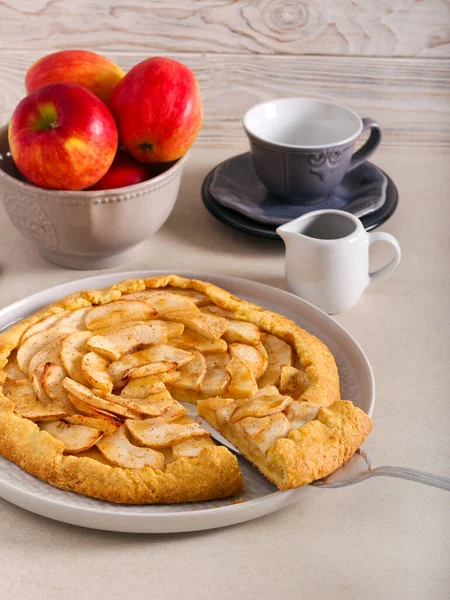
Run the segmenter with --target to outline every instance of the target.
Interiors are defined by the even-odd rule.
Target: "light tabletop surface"
[[[142,535],[101,532],[63,524],[33,514],[0,500],[0,597],[54,600],[132,598],[196,600],[210,598],[229,600],[272,599],[444,599],[450,596],[450,496],[444,491],[397,479],[377,478],[339,490],[314,489],[304,500],[268,517],[223,529],[188,534]],[[449,339],[450,294],[449,261],[450,174],[448,154],[408,148],[381,148],[373,161],[392,177],[401,193],[397,213],[380,229],[394,234],[402,245],[403,259],[395,273],[373,284],[353,310],[335,317],[361,344],[373,366],[377,388],[373,430],[364,447],[376,465],[402,465],[450,476],[449,431],[450,348]],[[246,148],[242,146],[226,150],[193,150],[185,172],[177,205],[165,226],[147,242],[138,259],[106,272],[140,269],[191,270],[238,276],[285,289],[283,244],[252,237],[225,227],[208,214],[200,199],[200,184],[213,165]],[[98,273],[67,270],[47,263],[30,243],[15,230],[0,207],[0,307],[51,286]],[[373,247],[373,266],[387,257],[381,247]]]

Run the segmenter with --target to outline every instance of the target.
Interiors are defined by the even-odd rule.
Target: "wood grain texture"
[[[130,0],[126,2],[112,0],[0,0],[0,49],[40,49],[49,50],[76,47],[104,50],[142,50],[151,53],[189,52],[267,54],[296,54],[439,57],[450,55],[450,5],[448,0],[153,0]]]
[[[330,100],[347,105],[363,116],[369,116],[379,121],[382,126],[384,135],[383,144],[394,146],[410,145],[415,148],[441,149],[450,148],[450,61],[441,59],[404,59],[320,57],[198,55],[171,55],[184,62],[196,73],[201,87],[205,110],[204,124],[197,145],[208,147],[227,147],[233,145],[246,145],[246,139],[241,126],[241,120],[245,111],[258,102],[283,96],[310,96]],[[3,52],[0,68],[0,124],[6,124],[15,106],[24,94],[23,80],[28,67],[41,54],[32,52],[12,53]],[[114,52],[107,55],[126,70],[149,55],[145,53]]]

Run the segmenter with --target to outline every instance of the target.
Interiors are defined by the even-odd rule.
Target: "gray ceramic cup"
[[[353,111],[343,106],[312,98],[286,98],[266,102],[253,106],[243,117],[243,127],[250,141],[251,151],[255,171],[267,188],[291,204],[309,204],[325,199],[342,180],[347,172],[353,169],[369,158],[381,143],[381,130],[379,124],[369,118],[361,118]],[[361,133],[366,130],[371,130],[369,138],[357,152],[353,153],[354,146]]]

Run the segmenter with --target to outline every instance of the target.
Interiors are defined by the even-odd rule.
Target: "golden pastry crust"
[[[243,438],[230,426],[219,421],[212,400],[199,400],[198,407],[199,414],[218,430],[248,458],[260,471],[265,476],[281,490],[285,490],[306,485],[332,473],[349,459],[361,445],[371,431],[372,425],[371,419],[361,410],[348,401],[338,400],[328,407],[320,407],[316,418],[296,430],[290,431],[287,436],[278,439],[265,455],[262,454],[247,444]]]
[[[332,473],[349,459],[361,445],[371,431],[372,425],[371,419],[360,409],[354,406],[351,402],[341,400],[335,402],[327,408],[323,407],[319,410],[317,417],[297,430],[291,431],[287,438],[279,439],[273,447],[268,451],[267,462],[270,468],[277,472],[277,484],[280,489],[288,489],[308,484],[313,481],[324,477]]]
[[[236,458],[226,448],[217,446],[206,449],[197,457],[180,459],[171,463],[162,471],[147,467],[135,469],[125,469],[104,464],[94,459],[63,454],[63,444],[29,420],[14,414],[13,404],[0,392],[0,453],[29,473],[59,488],[76,492],[99,499],[117,503],[132,504],[149,504],[193,502],[219,498],[237,494],[242,491],[242,480]]]
[[[6,366],[10,353],[20,346],[22,337],[29,327],[54,314],[105,304],[124,298],[128,294],[148,289],[169,287],[196,290],[205,294],[211,302],[222,309],[233,312],[236,319],[250,323],[288,343],[294,349],[310,380],[310,385],[298,400],[322,406],[316,419],[278,441],[267,453],[267,469],[261,471],[282,489],[304,485],[331,472],[346,460],[359,446],[370,430],[370,418],[351,404],[340,401],[339,378],[334,358],[326,345],[285,317],[238,298],[213,284],[172,275],[143,279],[127,280],[99,290],[81,291],[61,299],[0,333],[0,369]],[[64,445],[33,422],[14,413],[14,404],[2,393],[0,388],[0,453],[30,473],[58,487],[108,501],[133,504],[190,502],[230,496],[242,492],[242,480],[236,458],[226,448],[215,446],[204,448],[198,456],[179,458],[166,465],[164,470],[143,467],[134,469],[117,467],[86,456],[64,455]],[[3,378],[0,370],[0,386]]]

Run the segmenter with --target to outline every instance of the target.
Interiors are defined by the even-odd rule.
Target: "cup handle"
[[[369,281],[370,283],[376,279],[385,275],[393,271],[397,267],[400,262],[401,258],[401,249],[399,244],[395,237],[390,234],[383,232],[368,233],[369,239],[369,248],[372,243],[379,241],[383,241],[387,242],[393,246],[395,251],[396,256],[386,265],[375,271],[369,273]]]
[[[362,125],[363,123],[362,131],[371,130],[370,136],[363,146],[358,151],[352,155],[349,170],[350,171],[352,170],[368,159],[374,152],[380,144],[382,136],[380,127],[378,123],[372,119],[368,118],[362,118]]]

